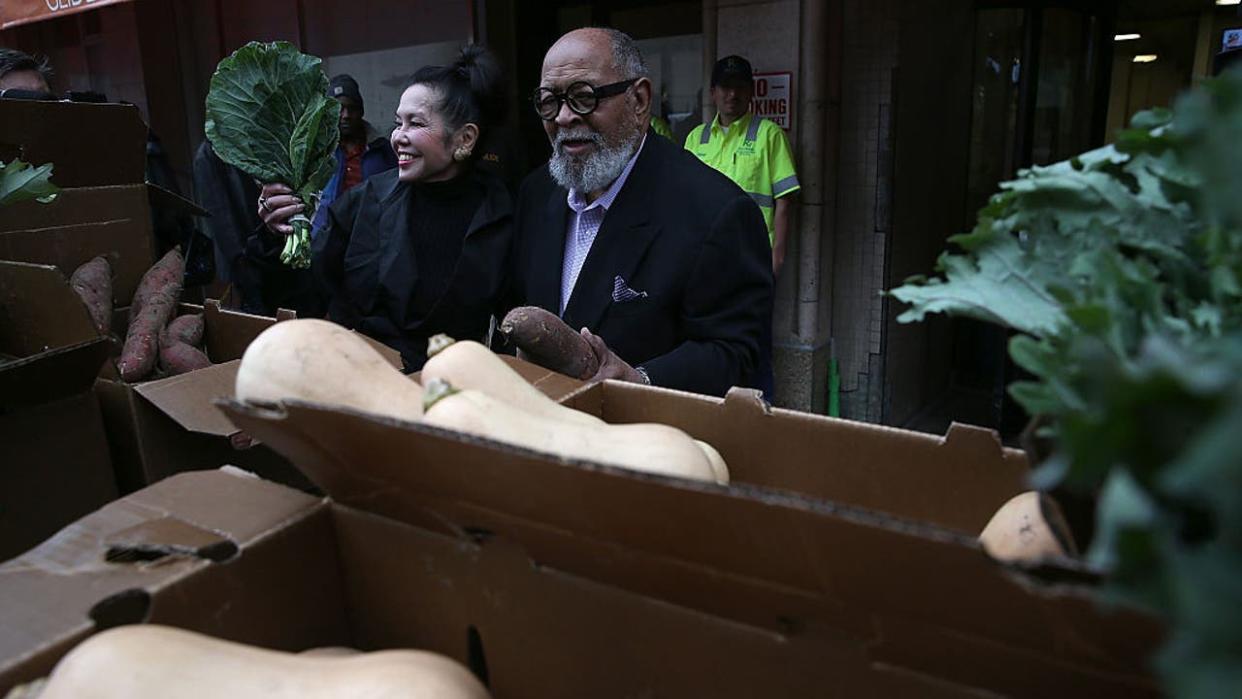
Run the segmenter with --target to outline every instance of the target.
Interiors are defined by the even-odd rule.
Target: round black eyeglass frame
[[[543,87],[537,89],[531,99],[536,112],[545,121],[554,120],[560,112],[561,104],[567,104],[572,112],[581,116],[589,115],[597,108],[600,100],[623,93],[639,79],[634,78],[596,87],[582,81],[571,83],[564,92],[557,92],[549,88]]]

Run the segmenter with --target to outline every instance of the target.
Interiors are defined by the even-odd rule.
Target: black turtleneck
[[[416,182],[412,188],[413,201],[410,218],[410,238],[417,270],[417,280],[412,301],[413,309],[424,318],[448,288],[461,252],[464,237],[485,195],[484,190],[469,172],[452,179],[439,182]]]

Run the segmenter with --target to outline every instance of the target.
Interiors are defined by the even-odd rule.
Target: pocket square
[[[628,302],[636,299],[648,297],[646,291],[636,291],[628,286],[622,276],[616,275],[614,281],[614,285],[612,295],[612,301],[619,303]]]

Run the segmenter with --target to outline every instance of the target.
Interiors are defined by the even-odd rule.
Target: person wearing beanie
[[[397,167],[396,156],[386,137],[375,129],[364,119],[365,109],[364,101],[357,81],[349,74],[339,74],[330,79],[328,95],[339,102],[341,106],[339,121],[340,140],[336,153],[337,170],[323,191],[313,224],[313,230],[318,231],[326,222],[327,210],[335,200],[373,175]]]

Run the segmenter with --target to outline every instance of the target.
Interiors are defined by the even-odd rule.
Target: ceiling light
[[[1157,54],[1140,54],[1134,56],[1133,61],[1135,63],[1149,63],[1153,62],[1157,60],[1158,56]]]
[[[1215,4],[1219,6],[1229,6],[1241,4],[1242,0],[1216,0]]]
[[[1141,38],[1141,34],[1137,33],[1127,33],[1125,34],[1115,34],[1114,40],[1119,42],[1122,41],[1136,40]]]

